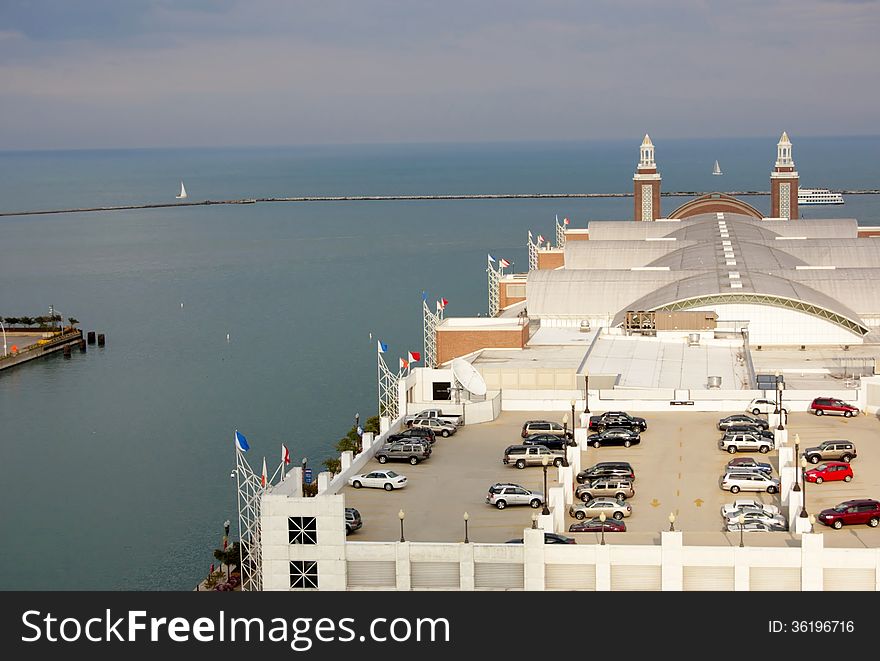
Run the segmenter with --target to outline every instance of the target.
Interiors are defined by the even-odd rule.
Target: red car
[[[845,417],[851,417],[860,413],[857,407],[838,399],[826,397],[818,397],[813,400],[810,406],[810,410],[816,415],[823,415],[827,414],[842,415]]]
[[[876,528],[880,522],[880,502],[872,499],[860,499],[841,502],[833,508],[822,510],[817,517],[817,520],[825,525],[838,529],[842,528],[844,524],[848,525],[859,524],[865,524]]]
[[[841,481],[850,482],[853,478],[853,473],[851,465],[846,462],[830,461],[821,464],[814,468],[806,471],[805,478],[808,482],[813,482],[817,484],[821,484],[825,481]]]
[[[574,523],[570,525],[569,532],[602,532],[603,523],[599,517],[594,518]],[[613,532],[626,532],[626,526],[624,522],[611,518],[604,520],[604,530],[606,533]]]

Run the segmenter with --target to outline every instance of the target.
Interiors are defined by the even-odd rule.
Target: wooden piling
[[[65,359],[67,359],[71,358],[71,344],[70,346],[69,344],[64,346],[63,351],[63,355]]]
[[[96,336],[95,331],[88,331],[87,336],[88,344],[95,344],[96,338]]]
[[[105,336],[102,332],[97,335],[97,345],[102,348],[105,344]]]
[[[79,348],[80,352],[84,353],[88,350],[87,349],[86,341],[81,339],[78,343]]]

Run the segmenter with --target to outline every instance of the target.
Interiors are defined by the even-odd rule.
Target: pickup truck
[[[408,427],[416,420],[433,419],[437,419],[457,427],[463,425],[463,419],[461,415],[444,414],[440,408],[429,408],[421,411],[417,414],[405,417],[404,422]]]

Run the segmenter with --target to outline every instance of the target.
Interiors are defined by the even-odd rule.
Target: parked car
[[[631,498],[635,495],[635,491],[631,482],[620,478],[599,478],[577,486],[575,493],[576,497],[585,502],[587,502],[595,498],[612,498],[622,501],[626,499]]]
[[[611,518],[607,519],[603,522],[599,517],[594,518],[572,523],[569,527],[568,532],[572,533],[585,532],[601,532],[604,527],[604,532],[608,533],[613,532],[626,532],[626,524],[622,521]]]
[[[346,536],[362,527],[362,519],[358,509],[351,507],[346,507],[344,511]]]
[[[573,441],[568,440],[566,437],[549,433],[540,433],[530,435],[522,440],[522,445],[542,445],[550,449],[562,450],[567,446],[575,445]]]
[[[635,474],[633,469],[629,462],[621,461],[611,461],[607,462],[600,462],[591,467],[583,470],[576,475],[576,481],[580,484],[599,478],[620,478],[627,479],[631,482],[635,482]]]
[[[825,462],[805,472],[804,474],[806,481],[820,484],[826,481],[839,481],[850,482],[853,478],[853,471],[851,465],[846,462],[838,462]]]
[[[732,523],[737,523],[741,515],[746,523],[755,521],[768,523],[772,523],[777,526],[787,527],[786,518],[780,514],[771,515],[761,510],[747,509],[733,512],[729,515],[725,517],[725,525]]]
[[[754,499],[737,499],[732,502],[722,506],[721,511],[722,516],[726,518],[730,516],[733,512],[737,512],[745,510],[753,510],[762,511],[770,515],[774,515],[779,514],[779,508],[771,504],[766,504]]]
[[[603,414],[589,417],[589,430],[600,432],[612,427],[621,427],[633,430],[639,432],[644,432],[647,428],[647,424],[644,418],[632,416],[626,412],[618,411],[610,411]]]
[[[719,449],[726,451],[732,454],[742,451],[758,451],[764,454],[768,453],[773,447],[773,443],[765,437],[749,433],[737,433],[739,434],[725,435],[719,442]]]
[[[505,449],[502,461],[503,465],[512,464],[521,469],[530,466],[543,465],[543,460],[546,456],[549,463],[555,466],[561,466],[564,462],[564,456],[562,451],[549,449],[544,446],[538,445],[529,446],[525,445],[511,445]]]
[[[453,434],[457,431],[457,427],[454,425],[436,418],[425,418],[414,420],[407,424],[414,428],[426,428],[432,430],[436,435],[438,434],[444,437],[447,437]]]
[[[727,462],[727,466],[728,470],[737,469],[757,470],[771,475],[773,469],[770,463],[756,461],[756,460],[750,457],[736,457]]]
[[[821,460],[836,460],[848,462],[857,457],[857,452],[855,446],[852,442],[844,440],[825,440],[817,446],[806,448],[803,452],[803,456],[811,463],[817,463]]]
[[[530,490],[520,485],[512,483],[496,483],[489,488],[488,495],[486,499],[487,503],[500,509],[504,509],[509,505],[529,505],[535,509],[541,506],[544,501],[544,497],[543,493]]]
[[[588,502],[576,504],[572,504],[569,509],[569,515],[579,520],[590,518],[597,517],[604,512],[607,518],[622,519],[632,514],[632,507],[626,502],[608,498],[594,498]]]
[[[768,428],[766,429],[754,425],[740,424],[733,424],[726,427],[723,431],[722,436],[738,433],[750,433],[764,437],[775,443],[775,438],[774,431]]]
[[[544,544],[576,544],[576,539],[560,534],[552,532],[544,532]],[[508,540],[506,544],[523,544],[523,539],[521,538]]]
[[[383,488],[388,491],[405,487],[407,482],[407,478],[391,470],[379,470],[364,474],[355,475],[349,478],[348,483],[356,489],[363,487]]]
[[[384,445],[377,451],[375,456],[379,463],[384,464],[389,460],[402,461],[408,461],[412,466],[431,457],[431,446],[427,446],[420,442],[406,441],[408,442],[396,442]]]
[[[619,427],[610,427],[601,432],[588,435],[587,442],[591,447],[598,448],[604,445],[621,445],[628,448],[632,445],[640,443],[640,433],[627,428]]]
[[[567,430],[561,423],[543,420],[529,420],[524,423],[521,432],[522,439],[535,434],[552,434],[558,436],[563,436],[566,438],[573,438],[573,430]]]
[[[873,499],[856,499],[842,502],[832,508],[822,510],[817,517],[817,520],[827,526],[839,529],[846,525],[853,525],[866,524],[871,527],[877,527],[880,522],[880,502]]]
[[[438,408],[425,409],[414,415],[406,416],[403,423],[409,426],[417,420],[432,419],[436,419],[456,427],[463,425],[463,418],[461,415],[449,414],[444,414],[442,410]]]
[[[781,532],[787,530],[787,525],[784,521],[748,521],[742,524],[735,522],[729,522],[726,527],[728,532],[754,532]]]
[[[839,399],[827,397],[818,397],[813,400],[810,406],[810,411],[817,415],[842,415],[845,417],[851,417],[860,413],[859,409],[855,406]]]
[[[383,445],[386,446],[405,443],[422,446],[429,454],[433,452],[433,447],[431,442],[428,438],[416,436],[408,437],[402,436],[399,434],[392,434],[387,437]]]
[[[768,399],[760,398],[754,398],[747,406],[745,410],[755,415],[772,413],[776,411],[776,402]],[[780,410],[784,413],[787,413],[787,409],[783,408]]]
[[[428,439],[432,445],[436,442],[436,435],[432,429],[425,427],[409,427],[393,435],[404,438],[423,438]]]
[[[779,480],[757,471],[729,471],[724,474],[721,481],[721,488],[735,494],[741,491],[765,491],[771,494],[779,492]]]
[[[717,426],[719,430],[725,430],[731,426],[742,426],[757,427],[761,429],[768,429],[769,425],[767,421],[760,418],[753,417],[745,414],[734,414],[718,420]]]

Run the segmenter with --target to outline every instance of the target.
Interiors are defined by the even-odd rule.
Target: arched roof
[[[720,278],[718,273],[710,272],[689,277],[664,285],[634,301],[618,311],[614,319],[614,325],[622,324],[627,310],[670,311],[699,308],[709,305],[746,303],[786,308],[825,319],[855,334],[864,336],[870,331],[854,312],[833,298],[799,282],[763,273],[751,273],[741,279],[742,289],[732,289],[727,278]]]
[[[737,266],[728,270],[743,269],[750,272],[770,272],[785,269],[794,269],[798,266],[805,266],[807,262],[776,247],[746,241],[732,240],[732,247],[735,251]],[[719,262],[719,249],[710,243],[693,243],[655,259],[647,265],[653,267],[668,267],[673,270],[717,270]]]
[[[763,219],[763,214],[752,206],[734,197],[718,192],[714,192],[699,197],[684,203],[667,216],[671,219],[679,219],[688,218],[695,215],[709,213],[732,213],[741,214],[756,219]]]
[[[716,242],[720,240],[718,225],[713,222],[689,222],[671,232],[666,236],[682,240],[705,242]],[[763,227],[758,223],[737,221],[728,224],[730,231],[739,240],[762,242],[767,241],[774,241],[779,234],[773,230]]]

